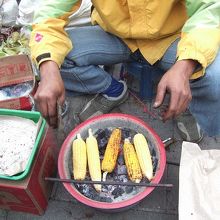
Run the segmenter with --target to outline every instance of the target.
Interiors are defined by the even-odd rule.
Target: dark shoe
[[[191,142],[198,143],[202,140],[203,136],[203,132],[201,131],[200,127],[191,113],[187,110],[187,111],[183,113],[176,118],[176,125],[179,133],[183,140],[186,141]]]
[[[128,91],[126,83],[122,81],[119,82],[122,82],[124,85],[124,89],[121,95],[120,96],[115,98],[106,96],[107,95],[98,94],[86,104],[79,115],[79,119],[82,121],[84,121],[92,117],[100,115],[107,113],[109,113],[112,109],[121,104],[128,98]]]

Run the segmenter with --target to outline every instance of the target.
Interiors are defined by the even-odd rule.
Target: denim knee
[[[218,77],[211,77],[211,79],[206,79],[209,80],[209,91],[208,89],[207,93],[206,97],[210,100],[214,101],[215,102],[219,102],[220,104],[220,74],[219,72]]]
[[[210,65],[206,70],[206,72],[204,76],[199,79],[192,82],[191,81],[192,100],[189,107],[190,107],[190,111],[192,112],[200,126],[204,132],[211,136],[220,135],[220,115],[218,109],[220,109],[220,72],[215,61],[214,65]]]
[[[220,102],[220,69],[214,68],[211,66],[209,67],[208,67],[204,76],[199,79],[195,81],[191,82],[191,86],[192,92],[193,97],[201,97],[204,101],[204,99],[208,101]]]

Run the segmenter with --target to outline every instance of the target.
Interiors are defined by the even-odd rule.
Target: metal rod
[[[172,165],[176,166],[180,166],[180,163],[176,162],[168,161],[166,161],[166,163]]]
[[[131,186],[137,186],[154,187],[173,187],[173,184],[166,184],[148,183],[140,182],[142,183],[125,182],[107,181],[94,181],[86,180],[80,181],[82,180],[65,179],[53,178],[49,177],[45,177],[45,180],[50,181],[62,182],[69,183],[86,184],[95,184],[110,185],[114,185]]]
[[[175,142],[174,138],[169,137],[169,138],[166,139],[162,141],[166,149],[168,147]]]

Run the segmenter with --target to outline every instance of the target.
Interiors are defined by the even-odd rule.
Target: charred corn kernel
[[[72,155],[73,161],[73,175],[75,180],[84,180],[86,175],[87,162],[87,158],[86,145],[85,141],[82,139],[80,134],[77,134],[77,138],[73,141],[72,148],[73,157]]]
[[[141,169],[139,163],[136,152],[135,151],[134,146],[130,143],[129,139],[126,138],[124,141],[123,150],[125,161],[126,166],[128,175],[130,180],[136,183],[139,183],[141,181],[142,177]]]
[[[90,176],[93,181],[101,181],[102,176],[101,171],[100,159],[99,155],[99,151],[98,146],[97,139],[93,136],[92,131],[90,128],[88,131],[89,135],[87,139],[86,140],[87,153],[89,170]],[[95,184],[94,186],[96,190],[96,191],[101,192],[101,185],[99,184]]]
[[[151,180],[153,177],[153,168],[151,156],[147,141],[143,134],[139,133],[134,136],[133,140],[136,152],[137,152],[138,159],[140,164],[143,175],[149,180]]]
[[[121,135],[121,131],[119,128],[115,128],[112,132],[108,141],[108,143],[105,151],[104,156],[102,163],[102,170],[106,172],[111,173],[114,169],[116,165],[117,160],[119,151],[120,149]]]

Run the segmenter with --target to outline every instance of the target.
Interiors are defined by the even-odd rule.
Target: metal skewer
[[[145,183],[143,182],[139,183],[129,182],[125,182],[107,181],[100,181],[82,180],[65,179],[53,178],[49,177],[45,177],[45,180],[48,181],[62,182],[67,183],[85,184],[95,184],[110,185],[114,185],[131,186],[137,186],[154,187],[173,187],[173,184],[169,184],[151,183]]]

